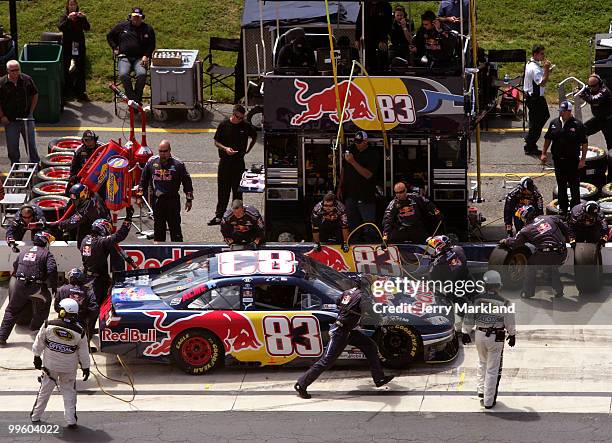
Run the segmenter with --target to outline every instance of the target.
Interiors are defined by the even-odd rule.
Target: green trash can
[[[58,44],[50,42],[31,42],[24,45],[19,58],[22,72],[31,76],[39,92],[39,98],[37,106],[34,113],[34,117],[37,122],[50,123],[55,123],[60,121],[60,115],[62,107],[63,65],[62,46]]]

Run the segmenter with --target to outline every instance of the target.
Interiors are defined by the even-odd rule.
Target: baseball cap
[[[144,14],[142,8],[138,7],[133,7],[132,10],[131,15],[134,16],[139,16],[144,17]]]
[[[364,131],[358,131],[355,135],[354,140],[358,142],[360,142],[368,139],[368,136],[366,132]]]
[[[570,111],[574,110],[573,109],[573,107],[571,103],[567,101],[564,101],[560,103],[559,108],[559,112]]]

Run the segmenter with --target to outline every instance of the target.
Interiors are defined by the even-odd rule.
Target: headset
[[[603,85],[603,81],[601,77],[597,74],[595,73],[593,73],[589,75],[589,79],[590,78],[592,77],[597,79],[598,83],[598,87],[601,87]]]
[[[89,130],[89,129],[83,132],[82,139],[86,137],[91,137],[93,138],[95,143],[99,142],[98,141],[99,136],[92,130]]]

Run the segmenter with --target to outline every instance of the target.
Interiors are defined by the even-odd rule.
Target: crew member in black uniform
[[[590,104],[593,117],[584,123],[587,137],[601,131],[605,139],[608,150],[612,149],[612,93],[598,74],[592,73],[588,79],[587,88],[579,94],[580,98]],[[612,182],[612,174],[610,170],[608,172],[608,182]]]
[[[570,208],[580,203],[580,175],[579,170],[585,166],[588,142],[584,125],[572,115],[572,104],[567,101],[562,101],[559,108],[560,118],[552,120],[547,131],[541,157],[543,163],[547,162],[547,149],[552,145],[551,151],[553,156],[555,175],[558,187],[558,202],[560,214],[566,216]],[[571,194],[571,202],[568,208],[567,190],[569,186]]]
[[[458,42],[451,30],[446,24],[440,22],[433,11],[427,10],[421,17],[421,26],[418,30],[414,39],[414,46],[409,47],[412,52],[417,54],[419,61],[425,55],[427,60],[426,65],[430,68],[438,70],[442,70],[450,72],[457,68],[458,64],[457,51]]]
[[[305,37],[305,31],[301,28],[293,28],[288,36],[290,39],[279,51],[277,62],[277,66],[281,68],[309,68],[314,71],[315,65],[315,60],[314,53],[307,43]]]
[[[408,242],[420,244],[424,244],[427,238],[434,232],[441,222],[441,214],[434,204],[424,197],[414,193],[410,193],[407,186],[404,182],[397,182],[394,187],[395,198],[389,204],[385,211],[383,219],[383,239],[385,243],[389,242],[394,243]]]
[[[249,123],[244,121],[246,110],[242,105],[234,105],[232,116],[220,122],[214,137],[215,145],[218,149],[219,158],[217,183],[218,187],[218,200],[214,217],[208,222],[208,226],[219,225],[228,205],[231,191],[232,200],[242,200],[242,194],[239,190],[240,180],[245,169],[244,156],[250,152],[257,140],[257,132]],[[248,138],[252,139],[247,147]]]
[[[70,168],[70,176],[67,190],[79,181],[77,176],[78,174],[94,152],[100,145],[98,142],[98,136],[91,130],[84,131],[81,139],[82,143],[75,151]]]
[[[265,234],[264,229],[264,221],[258,210],[254,207],[249,205],[244,205],[241,200],[233,200],[231,209],[227,210],[222,219],[221,224],[221,232],[225,240],[228,245],[247,245],[255,248],[261,245],[264,241]]]
[[[69,193],[71,201],[75,208],[74,214],[66,220],[55,222],[48,222],[48,226],[55,226],[64,231],[77,229],[77,247],[80,248],[83,238],[91,232],[92,223],[97,219],[102,218],[110,220],[111,216],[110,212],[101,198],[97,193],[91,193],[86,185],[78,183],[72,186]]]
[[[80,248],[82,259],[84,272],[91,281],[97,304],[101,305],[107,294],[111,279],[108,273],[108,258],[115,246],[126,238],[129,233],[134,210],[131,206],[126,208],[126,217],[120,228],[113,234],[111,234],[112,226],[107,220],[103,219],[95,220],[92,226],[92,232],[84,238]]]
[[[569,220],[569,241],[572,246],[577,242],[601,243],[603,246],[608,240],[608,236],[609,228],[605,216],[598,203],[594,201],[582,202],[571,209]]]
[[[537,250],[529,257],[523,282],[522,298],[530,298],[535,295],[536,277],[536,271],[538,267],[545,266],[550,269],[551,285],[555,292],[556,297],[563,297],[563,286],[561,282],[558,268],[565,260],[567,256],[566,242],[570,232],[568,227],[563,220],[555,216],[534,216],[536,209],[532,206],[524,206],[516,212],[525,225],[514,237],[502,239],[499,244],[514,248],[530,242]]]
[[[192,207],[193,195],[193,187],[191,178],[184,163],[171,155],[171,148],[169,140],[162,140],[159,145],[158,150],[159,155],[150,158],[144,168],[141,177],[139,193],[147,192],[150,185],[153,189],[154,242],[164,242],[166,238],[166,224],[170,232],[170,239],[174,242],[183,242],[183,237],[181,227],[181,203],[179,193],[181,183],[186,196],[185,210],[189,212]],[[138,199],[139,204],[142,204],[142,200]]]
[[[370,75],[380,73],[386,69],[388,56],[387,54],[388,46],[388,41],[391,30],[393,15],[392,5],[387,1],[374,1],[372,2],[364,2],[361,7],[356,21],[356,31],[355,40],[361,48],[365,48],[365,57],[366,69]],[[364,14],[365,30],[365,36],[362,28],[362,13]]]
[[[516,211],[523,206],[529,205],[534,207],[536,216],[544,214],[543,198],[531,177],[523,177],[518,185],[506,195],[504,209],[504,222],[508,236],[513,236],[513,222],[517,232],[523,227],[523,223],[519,218],[515,216]]]
[[[320,249],[321,242],[339,242],[342,238],[342,246],[344,251],[348,252],[349,248],[347,243],[349,234],[348,221],[344,205],[336,199],[335,194],[331,192],[325,195],[322,201],[316,204],[313,209],[311,216],[311,220],[313,241],[317,244],[317,249]]]
[[[8,226],[6,232],[6,241],[9,247],[15,247],[15,241],[22,241],[27,231],[31,230],[31,238],[33,239],[36,233],[41,231],[44,228],[46,221],[41,209],[37,206],[26,204],[22,206]]]
[[[46,232],[40,232],[35,234],[33,241],[34,245],[23,250],[13,264],[13,276],[15,280],[11,282],[9,300],[0,329],[0,345],[5,345],[8,338],[20,314],[28,304],[32,302],[32,317],[30,325],[30,329],[34,331],[39,329],[49,314],[51,303],[51,296],[49,286],[54,294],[57,286],[57,265],[53,255],[48,248],[49,244],[54,240],[52,236]]]
[[[298,380],[294,387],[300,397],[306,399],[312,398],[307,391],[308,386],[314,382],[324,371],[331,367],[348,345],[359,348],[368,360],[373,380],[377,388],[393,380],[394,376],[385,376],[378,355],[378,347],[372,339],[355,329],[359,324],[363,313],[361,305],[364,295],[361,289],[353,288],[343,292],[338,298],[337,303],[339,314],[336,322],[330,326],[330,338],[326,349],[322,357],[307,370]]]
[[[68,283],[58,288],[54,301],[54,308],[57,313],[61,312],[60,302],[65,299],[70,298],[77,302],[79,307],[78,320],[81,325],[87,332],[88,337],[91,339],[95,326],[96,321],[99,314],[99,307],[96,301],[95,296],[91,288],[86,285],[86,276],[80,268],[73,268],[68,272],[66,276]]]

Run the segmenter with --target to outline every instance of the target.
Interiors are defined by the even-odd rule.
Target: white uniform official
[[[77,365],[80,364],[84,372],[85,380],[89,374],[90,360],[87,336],[84,329],[77,323],[78,305],[76,305],[76,313],[72,313],[70,309],[65,309],[65,305],[76,304],[73,299],[65,299],[59,304],[63,309],[64,317],[44,323],[35,340],[32,349],[36,360],[42,356],[42,365],[43,373],[41,379],[41,384],[35,404],[30,415],[32,423],[40,420],[50,397],[55,387],[58,387],[63,396],[65,415],[65,419],[68,425],[75,426],[77,422],[76,407],[77,396],[76,385]]]
[[[509,302],[493,290],[488,288],[487,292],[476,295],[473,304],[475,313],[468,313],[465,317],[462,329],[463,334],[469,334],[473,327],[476,326],[475,337],[475,342],[479,358],[477,370],[477,388],[479,396],[484,398],[484,406],[489,409],[495,405],[502,372],[504,343],[506,330],[511,339],[510,345],[514,347],[514,337],[516,333],[514,313],[494,313],[496,308],[509,307]]]

